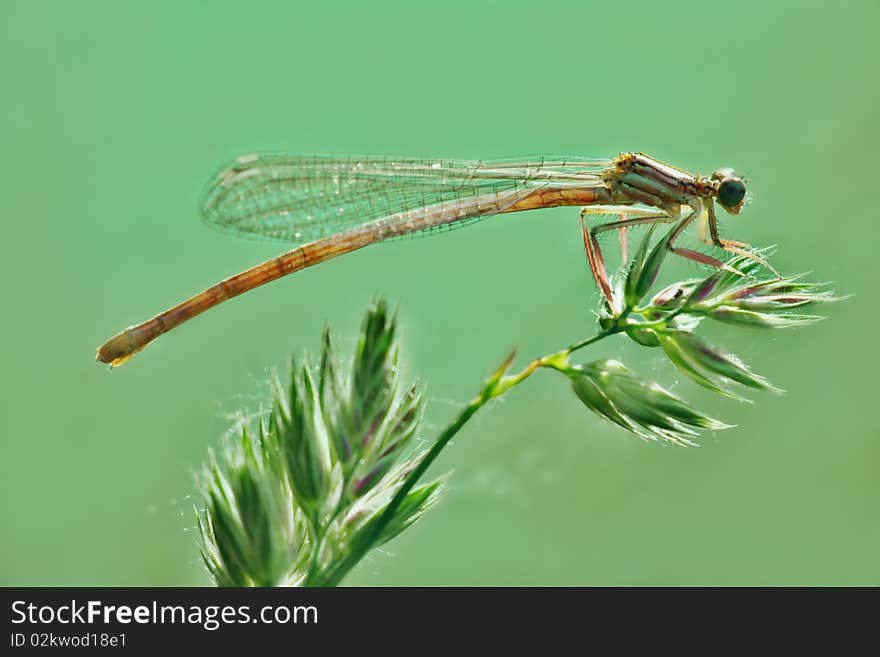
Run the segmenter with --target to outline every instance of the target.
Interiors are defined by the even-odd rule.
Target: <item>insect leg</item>
[[[701,240],[708,244],[712,244],[728,252],[734,253],[745,257],[758,263],[773,273],[777,276],[782,276],[764,259],[750,251],[754,248],[746,243],[732,240],[722,239],[719,234],[717,226],[717,220],[714,203],[711,199],[706,199],[704,202],[707,213],[707,217],[709,233],[708,238],[705,234],[705,230],[701,230]]]
[[[675,229],[669,236],[666,243],[666,248],[670,251],[686,259],[721,268],[727,267],[723,262],[712,257],[694,250],[681,247],[675,247],[674,242],[684,230],[697,216],[697,210],[692,207],[690,213],[681,220]]]
[[[744,275],[742,272],[713,257],[691,249],[680,247],[675,247],[674,242],[688,225],[698,216],[699,206],[695,207],[691,206],[691,211],[685,218],[681,220],[676,229],[672,232],[667,240],[666,248],[677,255],[686,259],[716,267],[740,275]],[[704,220],[700,217],[701,223]]]
[[[629,206],[586,206],[581,211],[581,219],[583,238],[589,266],[594,279],[608,302],[612,303],[612,293],[607,271],[597,237],[600,232],[617,229],[623,232],[630,226],[652,223],[667,223],[675,219],[663,211],[654,209],[636,208]],[[587,215],[617,215],[621,219],[589,228]]]

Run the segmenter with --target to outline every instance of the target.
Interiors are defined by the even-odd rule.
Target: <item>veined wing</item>
[[[293,155],[281,153],[244,155],[218,172],[206,188],[201,201],[202,218],[211,226],[231,234],[301,244],[394,215],[403,223],[410,212],[414,217],[424,214],[425,208],[441,204],[456,223],[465,219],[494,214],[539,187],[586,188],[602,185],[599,173],[611,164],[609,160],[571,157],[523,158],[489,161],[381,157]]]

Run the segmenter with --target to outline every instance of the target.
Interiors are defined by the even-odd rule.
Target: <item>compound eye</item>
[[[717,198],[720,204],[726,208],[733,208],[740,204],[744,198],[746,193],[746,187],[744,182],[738,178],[731,177],[723,179],[719,185]]]

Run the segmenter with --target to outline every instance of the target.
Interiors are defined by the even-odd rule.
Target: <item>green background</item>
[[[789,393],[756,395],[754,406],[714,397],[673,373],[661,354],[614,339],[584,355],[623,357],[634,370],[664,382],[706,411],[739,426],[687,450],[644,443],[586,411],[560,378],[544,372],[475,418],[442,458],[437,471],[455,469],[447,496],[423,521],[360,566],[346,582],[353,585],[880,584],[878,356],[876,251],[880,98],[877,2],[473,2],[72,2],[0,1],[0,192],[2,196],[2,294],[0,406],[2,421],[0,583],[35,585],[184,585],[209,583],[193,542],[193,474],[238,407],[256,409],[270,370],[292,352],[316,351],[321,327],[330,322],[350,350],[362,312],[377,293],[400,305],[406,371],[428,382],[431,402],[425,439],[437,433],[514,345],[522,362],[593,333],[597,296],[587,274],[574,207],[519,214],[435,237],[377,246],[276,283],[223,306],[170,334],[112,374],[92,359],[102,340],[232,273],[280,253],[279,246],[225,237],[202,226],[197,215],[198,193],[214,169],[235,155],[261,150],[488,158],[547,152],[601,156],[638,149],[695,172],[730,165],[748,174],[753,201],[739,217],[723,217],[723,234],[756,244],[780,244],[774,263],[786,272],[809,271],[855,297],[827,309],[829,319],[807,329],[771,332],[714,328],[709,334]],[[666,275],[694,274],[699,266],[677,262]]]

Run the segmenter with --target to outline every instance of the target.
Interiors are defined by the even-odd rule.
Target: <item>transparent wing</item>
[[[470,218],[493,214],[511,200],[540,187],[583,188],[601,185],[600,173],[611,164],[608,160],[570,157],[524,158],[482,162],[457,160],[380,157],[295,155],[279,153],[243,155],[218,172],[205,189],[201,203],[201,216],[210,226],[231,234],[302,244],[396,214],[424,212],[425,208],[439,204],[460,205],[461,212],[449,214],[458,222]],[[474,202],[476,198],[485,199],[494,195],[498,203]]]

